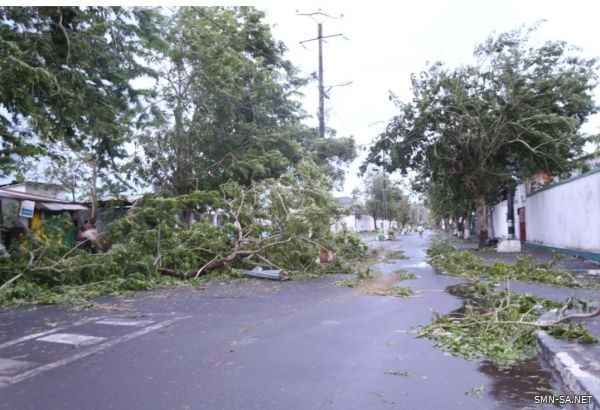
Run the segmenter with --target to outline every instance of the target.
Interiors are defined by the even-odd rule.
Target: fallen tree
[[[460,356],[473,359],[488,359],[502,367],[511,365],[517,361],[536,356],[536,332],[543,329],[555,337],[567,339],[574,339],[581,343],[592,343],[598,341],[582,324],[571,320],[598,315],[597,309],[587,313],[590,307],[582,301],[569,300],[562,304],[529,295],[524,295],[496,289],[492,282],[478,282],[456,286],[450,292],[465,298],[465,306],[459,310],[443,316],[437,314],[433,322],[418,329],[417,336],[430,338],[440,348]],[[545,313],[552,309],[558,309],[557,319],[541,320]],[[567,310],[578,309],[583,313],[562,314]]]
[[[197,191],[186,195],[171,197],[147,196],[136,203],[124,217],[113,222],[105,234],[113,245],[106,253],[90,253],[78,247],[67,250],[56,238],[60,237],[60,231],[50,236],[46,242],[29,240],[21,250],[14,248],[11,257],[0,266],[1,294],[13,292],[19,293],[18,284],[32,283],[47,288],[82,285],[119,278],[135,281],[135,290],[143,286],[144,281],[162,276],[188,280],[195,279],[213,272],[231,272],[239,268],[262,266],[283,269],[289,272],[336,272],[353,270],[349,262],[366,256],[366,248],[355,235],[348,232],[335,234],[330,231],[330,221],[343,213],[330,193],[331,185],[328,178],[312,162],[304,162],[279,178],[259,182],[246,188],[234,183],[225,184],[217,191]],[[336,263],[322,266],[317,259],[324,249],[337,255]],[[221,215],[222,223],[214,224],[215,213]]]
[[[536,354],[536,332],[543,329],[555,337],[573,339],[583,343],[590,343],[598,341],[579,320],[600,316],[600,305],[572,298],[560,303],[529,295],[524,295],[509,291],[512,279],[572,287],[583,285],[567,272],[553,270],[555,259],[543,265],[534,265],[530,258],[521,258],[514,264],[496,262],[489,266],[484,265],[476,253],[466,250],[458,251],[447,241],[437,238],[427,250],[431,264],[442,273],[467,278],[469,283],[452,287],[450,292],[464,299],[465,303],[463,308],[444,316],[437,314],[434,321],[418,330],[417,335],[432,339],[437,346],[459,356],[477,359],[489,359],[501,366],[508,366],[519,360],[532,357]],[[498,289],[497,283],[506,283],[506,289]]]

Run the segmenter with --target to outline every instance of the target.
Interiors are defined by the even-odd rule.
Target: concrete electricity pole
[[[317,21],[318,27],[318,34],[316,38],[302,41],[299,43],[302,45],[307,42],[318,41],[318,72],[319,106],[318,110],[319,128],[320,137],[325,138],[325,110],[324,106],[325,92],[323,70],[323,39],[333,37],[342,36],[342,34],[340,33],[332,35],[323,36],[323,32],[322,23]],[[314,16],[320,15],[329,18],[333,17],[319,11],[320,12],[308,13],[297,13],[299,15],[312,17],[315,22]]]

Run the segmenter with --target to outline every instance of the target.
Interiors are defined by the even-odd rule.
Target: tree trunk
[[[476,205],[478,228],[478,240],[480,248],[484,246],[488,243],[488,230],[487,209],[487,205],[486,200],[484,196],[479,196],[476,201]]]
[[[377,231],[378,229],[377,224],[377,220],[375,214],[373,214],[372,217],[373,217],[374,225],[374,230]]]
[[[90,164],[92,168],[91,187],[91,204],[90,223],[94,224],[96,223],[98,208],[97,180],[98,168],[98,160],[94,155],[91,159]]]
[[[494,227],[493,218],[493,211],[489,206],[487,210],[488,231],[488,237],[491,238],[496,238]]]
[[[465,217],[463,227],[464,225],[463,235],[464,239],[469,239],[470,237],[471,223],[471,213],[472,212],[468,211]]]

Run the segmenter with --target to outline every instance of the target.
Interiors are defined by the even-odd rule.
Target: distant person
[[[422,238],[424,230],[424,227],[421,225],[419,225],[417,229],[418,232],[420,237]]]

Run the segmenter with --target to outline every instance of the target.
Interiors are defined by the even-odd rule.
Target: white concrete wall
[[[507,238],[508,234],[507,213],[507,201],[505,200],[497,204],[492,207],[492,220],[494,229],[494,233],[495,237],[499,239],[503,239]]]
[[[527,235],[527,241],[555,247],[581,250],[593,252],[600,252],[600,172],[595,172],[537,192],[527,197],[526,213]]]
[[[506,200],[504,200],[492,207],[492,218],[494,237],[498,239],[504,239],[508,238],[508,228],[507,213],[508,209]],[[513,206],[514,213],[515,235],[516,239],[520,239],[520,231],[519,227],[520,221],[518,209],[522,207],[526,207],[527,200],[526,189],[526,184],[522,183],[516,187],[515,192]]]
[[[357,227],[356,231],[358,232],[373,231],[374,229],[373,217],[372,216],[363,214],[359,216],[361,217],[356,219],[356,227]]]
[[[331,224],[331,230],[334,232],[338,232],[344,229],[344,227],[349,230],[355,232],[374,231],[374,225],[372,216],[368,215],[361,215],[360,218],[357,218],[353,215],[349,215],[345,216]],[[386,228],[389,227],[389,221],[385,221]],[[378,219],[377,224],[378,230],[380,227],[380,222]]]
[[[351,231],[356,231],[355,228],[355,219],[354,215],[347,215],[349,216],[344,216],[336,221],[331,225],[331,230],[334,232],[338,232],[343,230],[344,228]]]
[[[389,229],[390,223],[390,221],[388,220],[383,220],[377,219],[376,222],[378,231],[379,230],[380,230],[382,226],[382,221],[383,223],[383,227],[385,230]],[[372,227],[371,230],[373,229]]]

